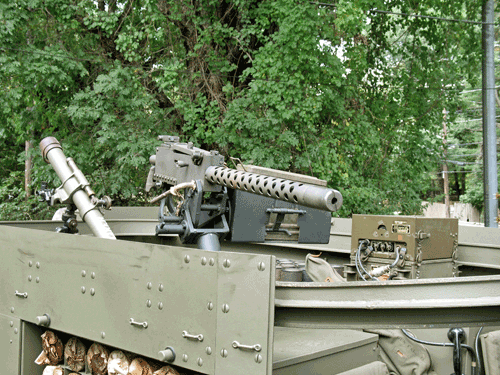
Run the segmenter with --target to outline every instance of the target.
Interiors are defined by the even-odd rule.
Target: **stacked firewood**
[[[42,352],[34,362],[45,367],[42,375],[64,375],[64,367],[72,372],[68,375],[80,375],[80,371],[86,374],[99,375],[182,375],[178,371],[171,367],[160,364],[158,362],[142,358],[132,353],[117,350],[111,351],[106,347],[98,343],[93,343],[88,350],[84,344],[76,337],[71,337],[65,346],[53,331],[46,331],[42,336]]]

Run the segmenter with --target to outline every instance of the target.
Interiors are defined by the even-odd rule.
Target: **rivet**
[[[182,356],[182,360],[185,362],[189,361],[188,360],[188,355],[187,354],[183,354]]]
[[[32,277],[30,274],[28,277],[28,281],[31,282],[32,281]]]
[[[224,259],[223,264],[223,265],[225,268],[229,268],[231,264],[230,260],[228,259]]]
[[[147,284],[147,289],[152,289],[152,284],[153,283],[149,282]]]
[[[212,354],[212,350],[211,347],[206,347],[205,351],[207,355],[211,355]]]
[[[228,313],[229,311],[229,305],[227,304],[223,304],[222,309],[222,310],[224,313]]]
[[[18,332],[18,328],[15,328],[14,331],[15,334],[19,333]]]
[[[36,264],[36,268],[40,269],[38,268],[40,268],[40,264],[38,261]]]
[[[11,345],[13,342],[13,340],[10,340]]]
[[[101,338],[104,339],[106,335],[104,331],[102,332],[101,333]]]
[[[260,262],[258,266],[258,270],[263,271],[265,270],[265,264],[264,262]]]
[[[163,303],[161,302],[158,303],[158,307],[161,311],[163,308]]]
[[[82,277],[86,277],[86,273],[87,274],[85,270],[82,270],[81,275]]]
[[[210,311],[212,311],[214,306],[212,302],[209,302],[207,306],[207,309]]]
[[[35,280],[37,284],[38,283],[40,282],[40,278],[38,277],[37,276]]]
[[[12,321],[10,321],[10,327],[13,327],[14,326],[14,322]]]
[[[82,286],[81,289],[81,293],[84,294],[85,294],[86,290],[85,286]]]
[[[146,303],[146,304],[148,308],[151,307],[152,303],[151,300],[148,299]]]
[[[95,289],[93,288],[91,288],[90,291],[91,296],[94,296],[95,294]]]
[[[220,353],[220,354],[223,358],[227,358],[228,354],[228,351],[226,349],[222,349]]]
[[[33,266],[33,262],[31,261],[29,261],[29,267],[32,267]]]
[[[187,254],[184,258],[184,262],[187,263],[191,262],[190,261],[190,256],[188,255]]]
[[[15,311],[14,307],[11,307],[11,313],[14,313]]]
[[[210,258],[209,260],[209,264],[210,266],[214,266],[215,262],[215,259],[214,258]]]
[[[202,257],[201,259],[201,263],[203,266],[207,264],[207,259],[206,257]]]
[[[202,358],[198,358],[197,361],[198,366],[200,366],[200,368],[203,364],[203,362]]]
[[[92,272],[91,274],[91,278],[94,279],[95,279],[96,275],[95,272]]]
[[[164,285],[160,283],[158,287],[158,289],[161,293],[164,289]]]
[[[258,353],[255,357],[255,362],[257,363],[261,363],[263,359],[261,355],[259,354]]]

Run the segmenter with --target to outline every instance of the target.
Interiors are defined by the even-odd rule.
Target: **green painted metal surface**
[[[173,364],[207,374],[215,374],[217,361],[218,374],[232,374],[230,366],[252,364],[252,374],[270,374],[272,354],[272,326],[274,279],[274,262],[272,256],[217,253],[186,248],[101,239],[0,226],[0,245],[3,255],[3,262],[0,266],[2,314],[34,323],[37,317],[47,313],[51,319],[50,328],[139,354],[151,358],[158,358],[158,352],[168,346],[173,347],[177,355]],[[234,339],[242,343],[260,343],[262,360],[258,363],[244,351],[237,351],[230,346]],[[226,347],[233,359],[229,367],[219,362],[220,352]],[[229,312],[223,312],[222,304],[230,304]],[[225,267],[225,260],[231,258],[231,267]],[[202,341],[188,336],[204,335]],[[258,269],[260,263],[265,264],[263,270]],[[240,356],[240,363],[234,360]]]

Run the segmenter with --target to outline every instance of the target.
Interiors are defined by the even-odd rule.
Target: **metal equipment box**
[[[345,266],[346,275],[348,280],[355,280],[357,272],[356,268],[355,257],[361,242],[366,241],[373,250],[363,259],[370,271],[377,267],[392,264],[396,259],[397,249],[407,248],[403,262],[391,274],[397,278],[421,278],[458,276],[458,267],[456,263],[458,240],[458,219],[450,218],[428,218],[416,216],[362,215],[353,215],[352,222],[351,255],[351,264]]]

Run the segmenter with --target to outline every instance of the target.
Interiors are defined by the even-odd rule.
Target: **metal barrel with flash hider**
[[[199,248],[210,250],[220,250],[220,240],[227,238],[234,242],[295,241],[301,243],[328,243],[331,218],[330,212],[338,210],[342,204],[342,195],[337,190],[326,188],[326,182],[312,177],[276,170],[239,164],[235,170],[225,166],[224,157],[216,151],[208,151],[194,147],[192,143],[181,143],[178,136],[161,136],[158,138],[164,142],[150,159],[152,165],[146,186],[146,192],[156,185],[164,191],[151,202],[161,201],[159,218],[160,222],[156,228],[156,235],[171,234],[178,234],[184,243],[197,243]]]

